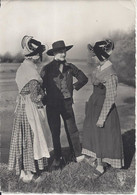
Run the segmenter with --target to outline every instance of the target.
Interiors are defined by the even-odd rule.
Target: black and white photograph
[[[134,194],[136,191],[136,166],[135,141],[136,135],[135,130],[136,126],[135,122],[136,110],[135,112],[136,72],[136,28],[136,0],[16,0],[1,0],[0,3],[0,192],[3,194],[14,194],[18,193],[25,194],[29,193],[36,194]]]

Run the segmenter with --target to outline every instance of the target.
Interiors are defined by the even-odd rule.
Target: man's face
[[[55,59],[60,61],[64,61],[66,57],[66,49],[62,49],[62,50],[55,52],[54,53]]]

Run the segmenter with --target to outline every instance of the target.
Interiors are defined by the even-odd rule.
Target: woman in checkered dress
[[[50,157],[48,149],[47,142],[46,138],[49,139],[49,134],[47,133],[48,129],[48,124],[44,124],[45,126],[41,123],[47,121],[46,118],[41,118],[45,116],[43,110],[44,112],[42,101],[45,95],[41,87],[42,83],[42,80],[37,71],[37,67],[35,63],[40,57],[42,58],[42,53],[45,49],[43,45],[29,36],[25,36],[22,41],[22,46],[24,50],[25,59],[18,69],[16,75],[16,81],[19,91],[19,95],[17,99],[17,106],[16,106],[14,122],[11,140],[9,159],[9,167],[8,165],[9,170],[15,169],[18,176],[19,174],[21,179],[25,182],[30,182],[34,178],[34,174],[39,170],[43,170],[47,164],[47,158]]]
[[[119,119],[115,102],[117,87],[118,81],[116,73],[113,68],[112,63],[108,59],[111,53],[114,48],[114,44],[110,39],[105,41],[101,41],[96,43],[93,48],[89,43],[88,48],[91,54],[95,61],[95,63],[99,64],[97,68],[93,73],[92,77],[93,89],[93,93],[90,97],[86,105],[86,115],[83,127],[83,146],[82,153],[85,154],[85,157],[92,157],[93,161],[89,158],[86,158],[88,162],[95,167],[94,174],[98,176],[104,173],[104,169],[103,162],[110,164],[113,168],[120,168],[124,166],[123,153],[122,141],[120,125]]]

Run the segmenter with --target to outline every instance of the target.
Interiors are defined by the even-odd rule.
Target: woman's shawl
[[[97,85],[100,83],[105,84],[106,81],[113,75],[117,76],[117,75],[112,65],[112,63],[110,66],[105,69],[101,71],[100,71],[97,69],[93,71],[91,80],[92,82],[92,84]]]
[[[22,89],[30,80],[34,80],[34,79],[40,82],[42,82],[42,79],[37,71],[36,64],[35,64],[29,60],[25,59],[27,60],[24,60],[22,64],[20,66],[17,71],[15,80],[17,84],[19,92],[20,93]]]

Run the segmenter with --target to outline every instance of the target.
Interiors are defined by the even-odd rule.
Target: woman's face
[[[40,57],[38,53],[37,55],[33,56],[32,57],[32,58],[35,63],[39,61]]]
[[[94,61],[97,66],[100,65],[100,61],[97,56],[94,56],[92,57]]]

